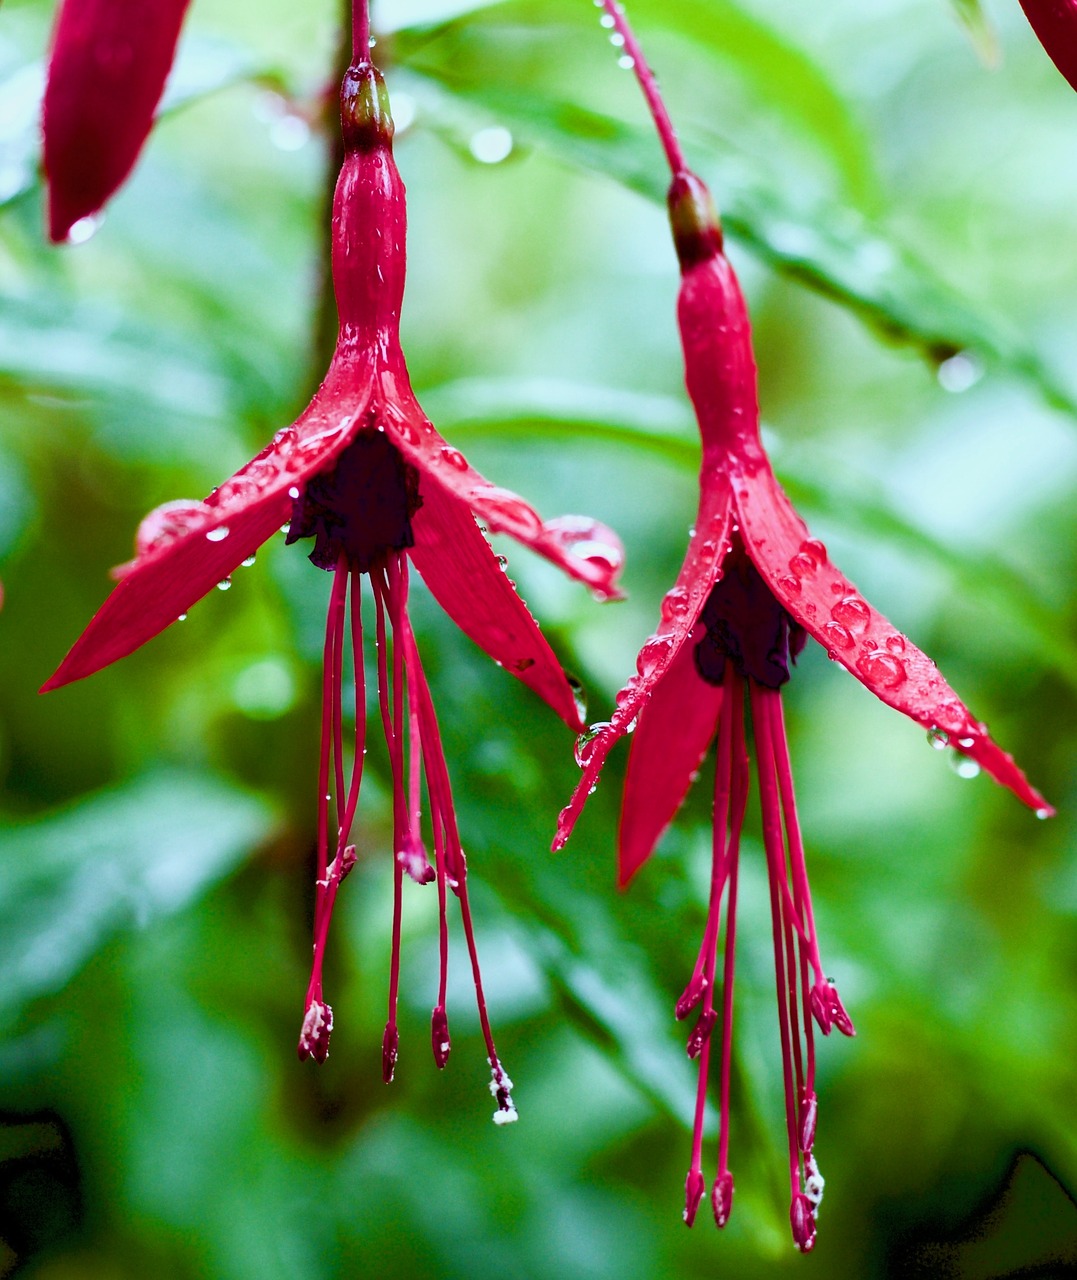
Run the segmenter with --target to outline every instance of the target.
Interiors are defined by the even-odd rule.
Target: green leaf
[[[1010,324],[973,306],[910,252],[850,208],[821,200],[808,200],[774,182],[746,160],[716,154],[710,145],[689,140],[688,153],[702,159],[698,166],[718,197],[725,229],[776,270],[798,280],[847,307],[888,340],[912,345],[934,364],[971,350],[988,366],[1029,378],[1052,405],[1077,416],[1077,403]],[[576,103],[494,82],[476,86],[462,83],[448,71],[436,73],[444,90],[510,127],[525,143],[544,148],[563,161],[612,178],[646,198],[664,205],[668,177],[653,132],[592,111]],[[429,115],[425,124],[463,145],[464,118],[425,71],[413,80]]]
[[[57,992],[119,931],[144,928],[155,919],[179,912],[235,867],[269,832],[271,817],[264,803],[201,774],[162,771],[88,797],[66,809],[21,827],[9,821],[0,826],[0,898],[6,905],[0,921],[0,961],[5,977],[0,996],[0,1022],[13,1023],[32,1000]]]

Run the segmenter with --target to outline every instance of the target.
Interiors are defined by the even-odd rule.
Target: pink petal
[[[75,221],[96,213],[128,176],[147,137],[174,55],[188,0],[63,0],[56,28],[44,100],[44,160],[49,190],[49,235],[54,242],[64,241]]]
[[[523,600],[519,597],[466,504],[451,491],[425,475],[419,489],[423,504],[412,520],[415,543],[409,554],[418,571],[443,609],[476,644],[498,663],[534,690],[578,733],[584,726],[569,682]]]
[[[1021,6],[1036,35],[1058,69],[1073,88],[1077,89],[1077,0],[1020,0]]]
[[[605,599],[622,598],[616,584],[623,562],[623,549],[617,535],[606,526],[587,517],[565,517],[545,523],[536,511],[513,491],[492,485],[470,465],[460,451],[447,443],[423,414],[407,381],[406,370],[400,362],[382,374],[383,412],[387,427],[407,460],[461,499],[492,532],[505,532],[554,563]]]
[[[91,674],[130,653],[163,630],[239,566],[290,517],[293,498],[308,477],[327,467],[353,437],[369,402],[372,381],[363,366],[336,363],[297,423],[282,429],[265,449],[199,504],[190,504],[185,518],[155,545],[141,546],[138,557],[115,572],[122,579],[41,691],[48,691]],[[142,524],[152,533],[161,528],[152,512]]]
[[[637,658],[637,672],[617,695],[616,709],[610,722],[595,727],[595,733],[576,754],[584,772],[567,806],[560,813],[553,847],[555,851],[565,845],[589,795],[596,787],[603,764],[611,748],[634,724],[696,624],[707,597],[720,576],[722,561],[729,549],[729,537],[732,514],[732,496],[727,477],[722,469],[705,464],[701,477],[700,505],[695,529],[675,585],[664,597],[659,627],[644,644]]]
[[[745,466],[731,457],[730,468],[741,533],[750,556],[779,602],[827,651],[881,700],[927,728],[944,731],[950,744],[974,760],[1026,804],[1046,815],[1053,812],[1010,757],[989,738],[985,726],[974,718],[940,674],[935,664],[873,608],[831,562],[821,541],[813,540],[765,462]]]
[[[640,713],[631,743],[624,787],[619,837],[619,884],[623,888],[651,854],[658,841],[684,799],[715,732],[722,703],[723,688],[701,679],[696,668],[694,649],[702,628],[697,626],[696,633],[683,644]]]

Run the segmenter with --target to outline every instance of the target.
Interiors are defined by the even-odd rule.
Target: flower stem
[[[352,61],[356,66],[370,61],[370,37],[369,0],[352,0]]]
[[[687,170],[687,165],[668,112],[659,90],[656,78],[645,58],[638,41],[624,13],[623,5],[616,0],[602,0],[602,6],[612,22],[615,31],[622,37],[625,56],[632,59],[631,65],[647,102],[672,172],[675,176]]]

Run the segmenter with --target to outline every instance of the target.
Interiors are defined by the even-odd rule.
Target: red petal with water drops
[[[705,467],[701,476],[701,499],[696,525],[676,583],[664,598],[659,627],[646,641],[637,658],[637,673],[617,695],[617,706],[610,722],[604,724],[586,746],[582,776],[570,800],[560,814],[553,845],[555,852],[564,846],[597,780],[610,749],[638,718],[696,624],[706,599],[721,573],[721,563],[728,550],[732,508],[729,482],[722,470]]]
[[[722,703],[722,688],[701,679],[696,668],[694,651],[698,633],[684,643],[641,712],[631,742],[625,782],[619,836],[619,886],[624,887],[652,853],[660,837],[684,799],[715,732]]]
[[[327,467],[353,436],[370,396],[369,378],[364,385],[358,372],[335,366],[303,415],[291,426],[284,428],[265,449],[201,503],[169,504],[149,514],[140,529],[137,558],[115,571],[121,580],[43,689],[43,693],[84,677],[125,656],[162,631],[238,567],[290,517],[293,496],[311,475]]]
[[[1041,43],[1057,68],[1073,88],[1077,90],[1077,0],[1020,0],[1022,9]]]
[[[823,544],[812,537],[765,463],[740,468],[733,458],[730,468],[741,532],[748,554],[783,607],[839,662],[881,700],[928,729],[940,730],[955,749],[970,757],[1032,809],[1046,813],[1053,812],[1008,754],[996,745],[939,673],[937,666],[864,599],[829,559]]]
[[[49,235],[56,243],[66,239],[74,222],[97,213],[129,174],[148,135],[173,59],[188,0],[64,0],[57,23],[44,99],[44,160],[49,192]]]
[[[408,552],[420,575],[445,612],[488,655],[537,693],[577,732],[584,727],[570,685],[560,665],[523,600],[519,597],[466,504],[458,499],[452,491],[424,478],[420,483],[421,506],[411,521],[416,544]]]
[[[427,477],[461,500],[490,531],[507,533],[607,599],[622,597],[616,584],[623,562],[623,549],[616,533],[596,521],[574,516],[566,527],[565,518],[545,523],[533,507],[513,491],[493,485],[470,465],[461,451],[448,444],[422,412],[404,376],[397,370],[383,372],[384,420],[387,429],[403,455]]]

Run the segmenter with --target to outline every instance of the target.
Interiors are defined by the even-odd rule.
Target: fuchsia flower
[[[63,0],[58,14],[48,72],[43,111],[44,163],[48,187],[49,237],[55,242],[66,241],[74,224],[97,213],[128,176],[147,137],[173,61],[181,27],[189,0]]]
[[[618,4],[605,3],[638,72],[674,173],[668,208],[682,273],[678,310],[688,389],[699,423],[703,448],[698,515],[682,570],[662,604],[660,625],[639,653],[636,673],[618,695],[612,721],[594,726],[576,744],[582,779],[559,820],[554,849],[564,846],[615,742],[634,731],[625,782],[619,838],[619,881],[623,887],[648,858],[679,807],[712,741],[717,738],[712,873],[706,926],[696,965],[675,1010],[678,1019],[698,1010],[687,1053],[700,1064],[691,1164],[686,1183],[685,1221],[692,1225],[705,1189],[701,1156],[712,1031],[721,1016],[719,1163],[710,1194],[716,1222],[724,1227],[732,1206],[733,1178],[728,1166],[729,1100],[738,863],[750,778],[746,725],[750,712],[769,882],[789,1154],[791,1230],[798,1249],[811,1250],[823,1184],[813,1153],[816,1123],[814,1020],[825,1036],[834,1028],[851,1037],[854,1027],[821,960],[787,747],[780,689],[789,677],[789,665],[810,635],[873,693],[989,772],[1043,817],[1052,810],[968,711],[929,659],[862,597],[808,531],[777,483],[760,439],[756,371],[744,298],[723,249],[720,229],[706,186],[687,169],[653,79]],[[726,930],[720,987],[716,957],[724,900]]]
[[[409,560],[447,613],[488,654],[535,691],[576,731],[583,728],[573,689],[477,524],[508,533],[605,597],[613,596],[622,553],[615,535],[592,520],[571,516],[546,523],[516,494],[490,484],[430,425],[412,391],[398,333],[405,274],[406,194],[392,154],[392,123],[382,76],[363,58],[364,42],[343,83],[341,99],[345,154],[332,209],[332,263],[339,318],[338,344],[325,379],[301,416],[203,502],[170,503],[148,514],[138,530],[136,559],[118,569],[119,583],[45,687],[46,691],[91,674],[135,649],[175,621],[290,519],[289,541],[314,536],[313,563],[334,574],[326,630],[318,809],[318,861],[313,966],[299,1046],[300,1055],[325,1060],[334,1015],[322,992],[322,966],[332,911],[341,882],[356,858],[349,840],[362,774],[366,721],[361,600],[363,574],[368,576],[376,622],[378,698],[392,772],[394,816],[394,910],[389,1012],[383,1047],[384,1078],[391,1080],[397,1056],[396,1016],[403,875],[437,884],[440,909],[440,980],[432,1027],[434,1057],[443,1068],[451,1048],[445,1009],[448,952],[447,890],[459,899],[500,1121],[515,1119],[508,1080],[500,1066],[486,1014],[467,892],[466,869],[435,712],[408,616]],[[349,628],[356,670],[354,757],[347,780],[342,720],[343,662]],[[424,848],[420,820],[421,786],[425,776],[433,849],[432,865]]]
[[[1077,0],[1020,0],[1021,6],[1036,35],[1058,69],[1073,88],[1077,89]]]

